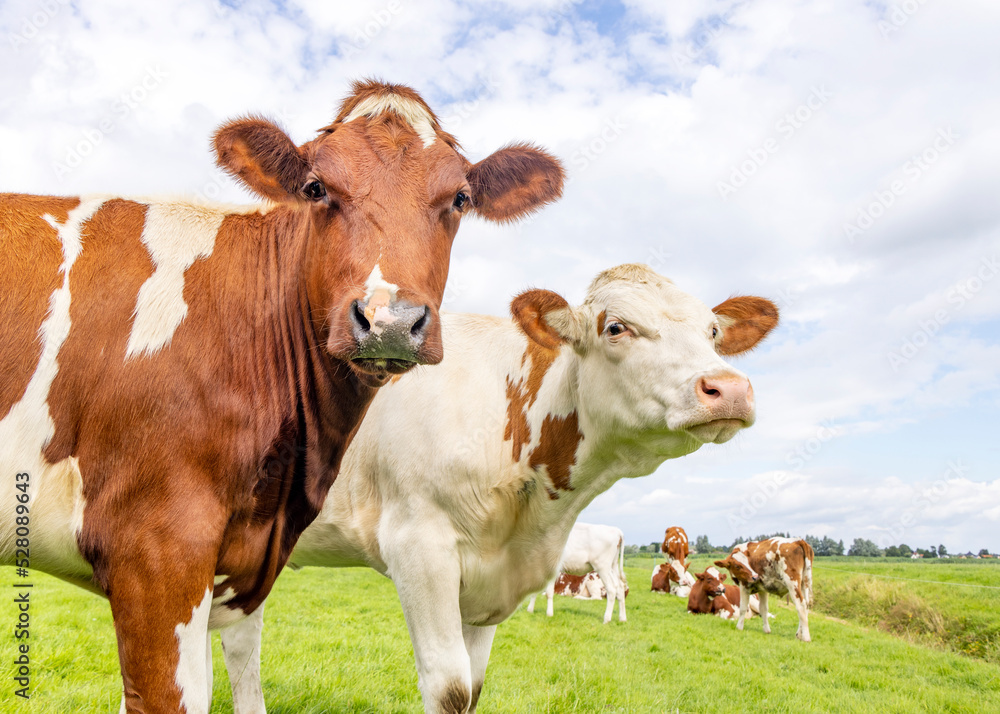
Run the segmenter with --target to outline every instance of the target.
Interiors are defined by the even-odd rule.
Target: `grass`
[[[990,656],[979,659],[954,653],[923,632],[900,637],[881,630],[875,612],[908,600],[892,587],[866,591],[868,577],[843,570],[935,580],[950,579],[1000,585],[1000,567],[969,565],[969,569],[905,563],[863,562],[853,559],[816,561],[817,604],[838,611],[837,620],[815,612],[810,619],[813,643],[799,643],[794,637],[797,621],[793,611],[778,606],[771,636],[764,636],[756,619],[740,634],[730,621],[687,615],[682,599],[648,592],[651,559],[629,559],[628,623],[602,624],[603,602],[558,598],[555,618],[519,611],[499,627],[480,705],[481,712],[701,712],[720,708],[774,712],[1000,712],[1000,673]],[[422,712],[408,636],[392,583],[369,570],[306,569],[281,575],[269,604],[265,622],[263,658],[264,689],[270,714],[334,712]],[[4,671],[0,712],[117,712],[120,687],[115,641],[107,602],[42,574],[32,573],[32,698],[30,704],[13,696],[14,684]],[[1000,621],[994,591],[906,582],[916,596],[942,617],[929,628],[937,633],[963,610],[994,629]],[[232,712],[231,698],[216,635],[214,711]],[[0,617],[10,633],[16,614],[11,598],[4,598]],[[0,647],[0,658],[11,671],[15,644],[10,635]],[[0,583],[14,582],[13,569],[2,568]],[[910,608],[917,620],[926,612]],[[698,558],[695,569],[711,560]]]

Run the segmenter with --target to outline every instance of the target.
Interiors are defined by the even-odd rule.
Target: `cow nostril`
[[[371,328],[371,324],[367,319],[358,301],[353,302],[353,316],[358,325],[364,333],[370,332]]]
[[[429,309],[425,306],[423,314],[415,321],[410,330],[411,336],[418,337],[425,327],[427,323],[429,315]]]
[[[704,379],[701,379],[699,385],[700,389],[703,394],[714,399],[721,397],[721,392]]]

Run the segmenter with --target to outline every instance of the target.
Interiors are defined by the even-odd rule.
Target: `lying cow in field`
[[[713,567],[708,567],[705,572],[694,575],[696,582],[690,591],[688,599],[688,611],[694,614],[714,614],[726,619],[735,618],[741,601],[740,587],[725,583],[727,576]],[[749,595],[750,618],[755,613],[759,613],[759,602],[756,595]]]
[[[414,372],[383,388],[369,409],[318,519],[301,538],[291,559],[296,564],[335,567],[367,565],[394,579],[412,640],[426,712],[474,712],[483,684],[496,625],[511,615],[526,596],[540,590],[554,577],[574,522],[586,505],[620,479],[650,474],[667,459],[691,453],[706,443],[723,443],[754,422],[754,402],[749,380],[719,357],[751,350],[778,322],[777,308],[757,297],[732,297],[712,310],[645,266],[623,265],[598,274],[579,308],[547,290],[530,290],[512,301],[513,320],[473,315],[444,315],[445,358],[439,367]],[[238,711],[264,711],[258,678],[260,611],[241,628],[221,633]]]
[[[621,530],[613,526],[576,523],[572,529],[560,560],[559,571],[564,574],[581,575],[595,570],[606,592],[607,606],[604,618],[605,623],[610,622],[615,601],[619,602],[619,620],[626,621],[625,603],[626,587],[624,568],[624,537]],[[553,617],[553,597],[556,580],[547,585],[545,592],[547,602],[546,615]],[[530,597],[527,612],[533,613],[537,593]]]
[[[603,585],[599,576],[594,570],[582,576],[565,573],[560,574],[559,578],[555,581],[553,590],[555,595],[571,597],[576,599],[597,600],[606,598],[607,592]]]
[[[742,631],[750,594],[759,594],[759,612],[762,619],[764,633],[771,633],[768,618],[768,594],[788,595],[798,614],[800,624],[795,637],[809,643],[808,608],[812,602],[812,573],[813,551],[807,541],[782,538],[772,538],[761,541],[753,541],[737,545],[726,559],[714,562],[716,566],[728,569],[739,586],[741,598],[737,628]]]
[[[660,564],[654,567],[651,578],[651,591],[668,593],[682,597],[688,597],[691,588],[696,582],[695,578],[687,569],[684,563],[678,560],[674,560]]]
[[[514,144],[472,166],[417,93],[405,87],[358,82],[333,123],[299,148],[276,125],[259,118],[238,119],[221,126],[213,140],[219,164],[266,202],[244,207],[100,196],[72,198],[2,194],[0,203],[0,563],[42,570],[106,596],[113,612],[127,711],[207,713],[212,689],[208,629],[232,624],[259,609],[302,532],[322,508],[350,439],[379,387],[417,364],[435,364],[442,359],[440,304],[448,272],[450,249],[463,214],[471,212],[506,223],[559,196],[562,180],[560,164],[540,150]],[[405,435],[388,428],[381,437],[384,446]],[[464,353],[460,360],[482,360],[486,355]]]

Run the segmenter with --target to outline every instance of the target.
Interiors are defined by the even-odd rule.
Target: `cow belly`
[[[0,465],[3,475],[0,487],[0,563],[13,564],[18,558],[18,548],[26,542],[18,538],[18,518],[27,515],[29,558],[31,568],[59,576],[92,589],[92,569],[79,552],[77,537],[82,528],[85,503],[82,493],[82,481],[78,460],[72,457],[53,464],[48,464],[39,452],[32,459],[13,454],[13,442],[5,442],[0,448]],[[17,485],[26,483],[29,497],[27,514],[18,514],[16,498],[26,492]],[[27,474],[27,478],[16,479],[18,473]],[[5,436],[3,426],[0,422],[0,435]]]

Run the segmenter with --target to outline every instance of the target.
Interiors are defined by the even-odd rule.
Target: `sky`
[[[208,137],[227,118],[252,112],[275,118],[299,144],[331,120],[354,78],[375,77],[417,88],[474,162],[512,140],[528,140],[548,148],[566,164],[570,178],[562,201],[514,227],[466,219],[455,244],[446,309],[506,315],[511,296],[528,287],[552,288],[578,304],[594,274],[620,262],[645,262],[712,307],[735,293],[767,296],[781,307],[782,324],[757,351],[732,361],[754,382],[758,422],[731,441],[664,464],[653,475],[620,482],[586,508],[580,520],[618,525],[632,544],[659,541],[670,524],[718,544],[773,531],[925,547],[944,543],[950,552],[1000,548],[1000,195],[1000,4],[978,0],[670,0],[513,0],[473,3],[438,0],[133,3],[113,0],[0,0],[0,191],[58,194],[96,193],[189,195],[240,203],[253,200],[213,166]]]

